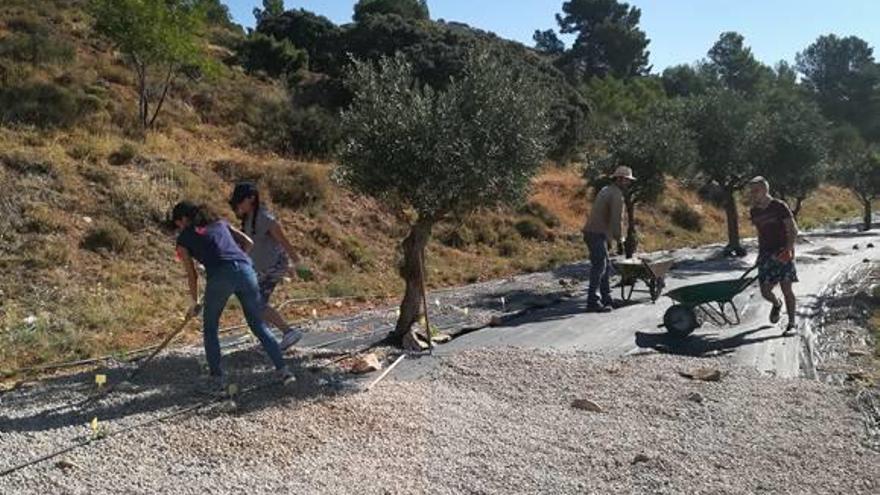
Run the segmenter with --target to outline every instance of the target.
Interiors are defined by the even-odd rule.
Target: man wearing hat
[[[788,317],[785,333],[795,329],[796,299],[793,290],[793,283],[798,281],[796,267],[794,261],[794,247],[798,232],[794,217],[786,203],[771,196],[769,192],[769,183],[764,177],[758,176],[749,181],[748,188],[751,205],[750,216],[758,235],[759,251],[757,264],[758,268],[758,278],[763,296],[772,306],[769,318],[771,323],[776,324],[780,319],[782,304],[773,291],[778,284],[783,294]]]
[[[621,166],[617,168],[612,176],[614,181],[600,190],[596,197],[588,220],[583,230],[584,238],[590,253],[591,270],[588,290],[587,311],[602,313],[611,311],[613,307],[609,281],[610,267],[608,248],[609,241],[613,239],[620,246],[622,242],[622,219],[624,207],[624,191],[628,189],[631,183],[636,180],[630,167]]]

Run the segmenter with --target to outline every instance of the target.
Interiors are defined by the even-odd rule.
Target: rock
[[[873,248],[876,246],[872,243],[869,243],[865,246],[868,248]]]
[[[352,373],[363,374],[380,370],[382,366],[376,354],[374,353],[368,353],[370,354],[360,355],[355,357],[351,368]]]
[[[847,352],[849,356],[854,357],[864,356],[868,355],[868,352],[864,350],[858,349],[851,349]]]
[[[576,399],[570,404],[573,408],[587,411],[591,412],[600,413],[604,412],[602,408],[596,403],[588,399]]]
[[[334,305],[337,308],[341,308],[343,305],[342,301],[336,301]]]
[[[631,462],[631,464],[635,464],[642,463],[650,461],[650,457],[643,453],[640,453],[635,456]]]
[[[71,461],[65,459],[61,459],[55,463],[55,467],[56,467],[65,471],[76,468],[81,470],[81,467]]]
[[[685,372],[680,372],[680,376],[694,380],[713,382],[721,381],[722,373],[720,370],[713,368],[696,368]]]
[[[441,344],[450,342],[453,338],[449,335],[444,333],[435,333],[432,337],[432,342]]]
[[[870,263],[871,261],[870,259],[866,258],[864,260],[863,258],[863,263]]]
[[[488,324],[488,325],[492,327],[496,327],[501,326],[503,321],[501,317],[499,316],[492,316],[490,320]]]
[[[859,250],[860,248],[858,244],[855,244],[852,249],[855,250]]]
[[[702,403],[705,401],[705,397],[701,394],[698,392],[693,392],[689,394],[688,393],[687,400],[697,403]]]

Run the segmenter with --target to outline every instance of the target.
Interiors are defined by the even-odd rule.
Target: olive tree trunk
[[[872,202],[870,199],[862,198],[862,201],[864,210],[863,223],[864,223],[863,228],[866,232],[872,229]]]
[[[434,221],[420,220],[411,227],[408,235],[402,243],[403,261],[399,272],[405,283],[405,294],[400,307],[400,313],[395,330],[390,337],[393,341],[400,341],[403,337],[424,315],[424,303],[422,295],[424,268],[422,264],[425,258],[425,249],[430,237]]]
[[[726,251],[737,255],[743,255],[745,254],[740,241],[739,222],[738,210],[735,195],[735,189],[729,185],[724,188],[725,200],[725,209],[728,234],[728,243]]]

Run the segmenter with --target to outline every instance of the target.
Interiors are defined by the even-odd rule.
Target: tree
[[[662,83],[668,97],[685,97],[703,95],[711,88],[716,87],[717,83],[707,73],[705,62],[694,66],[685,64],[669,67],[663,71],[661,78]]]
[[[763,110],[767,115],[769,122],[766,137],[768,156],[758,171],[767,178],[775,195],[788,202],[793,202],[793,214],[797,216],[806,197],[819,186],[825,171],[824,163],[827,155],[827,133],[828,125],[817,105],[803,95],[796,84],[792,73],[787,66],[781,66],[774,87],[764,98]]]
[[[359,0],[354,9],[353,21],[357,22],[361,22],[371,15],[381,14],[385,15],[390,14],[394,14],[404,18],[410,19],[427,20],[431,18],[426,0]]]
[[[770,69],[759,62],[755,59],[749,47],[745,46],[743,36],[735,32],[726,32],[721,34],[719,39],[708,52],[710,63],[709,68],[713,70],[724,87],[736,91],[740,91],[746,94],[753,95],[759,91],[761,83],[772,74]]]
[[[521,200],[546,151],[547,129],[547,107],[539,86],[484,50],[469,54],[463,72],[441,91],[419,83],[415,77],[413,66],[401,55],[380,59],[376,64],[357,62],[346,78],[355,95],[351,108],[342,115],[347,144],[340,158],[340,178],[356,190],[379,199],[400,212],[410,214],[409,233],[402,243],[403,257],[401,272],[406,288],[393,338],[401,339],[421,317],[421,288],[425,248],[435,223],[446,217],[462,215],[477,208]]]
[[[256,31],[279,40],[287,40],[294,46],[307,52],[311,71],[339,75],[341,71],[341,66],[346,62],[341,45],[342,30],[327,18],[302,9],[295,9],[283,13],[277,16],[263,17],[257,25]]]
[[[740,93],[728,90],[712,90],[705,95],[686,99],[685,116],[686,124],[695,137],[698,152],[697,169],[723,190],[728,232],[728,245],[725,252],[738,255],[746,254],[740,242],[738,211],[735,194],[754,174],[758,164],[765,164],[769,146],[766,138],[768,122],[758,111],[757,105]]]
[[[643,120],[636,123],[621,123],[611,134],[607,142],[607,155],[600,163],[600,170],[608,175],[619,166],[630,166],[638,180],[633,182],[625,194],[625,205],[628,221],[628,230],[626,236],[626,256],[630,259],[638,246],[638,237],[635,219],[636,205],[654,203],[665,191],[666,175],[678,175],[694,166],[698,161],[697,148],[693,133],[684,125],[681,105],[677,102],[667,102],[653,106]]]
[[[600,130],[606,130],[623,121],[632,121],[640,119],[655,104],[667,98],[660,79],[653,77],[643,77],[626,80],[608,76],[603,78],[593,78],[581,86],[581,90],[586,100],[590,103],[592,111],[592,125]]]
[[[815,97],[826,116],[838,125],[849,124],[855,126],[868,139],[880,140],[880,69],[874,60],[873,50],[864,40],[852,36],[844,38],[831,34],[819,38],[796,57],[797,70],[803,75],[803,84]]]
[[[536,30],[533,36],[533,40],[535,41],[535,48],[539,51],[545,54],[555,56],[562,55],[565,51],[565,45],[558,37],[552,29],[543,31]]]
[[[265,20],[281,16],[284,12],[284,0],[263,0],[262,4],[263,8],[253,8],[253,14],[256,20],[256,24],[258,25]]]
[[[239,48],[238,54],[243,66],[248,73],[261,71],[272,77],[288,76],[307,66],[308,62],[308,56],[306,52],[298,49],[287,40],[279,41],[273,37],[257,32],[252,32],[243,42]]]
[[[207,63],[203,55],[200,36],[204,25],[204,14],[198,0],[91,0],[90,8],[95,21],[96,32],[110,40],[114,47],[122,53],[135,72],[138,92],[139,118],[143,132],[153,127],[176,77],[189,67],[205,67]],[[151,78],[154,70],[161,74],[155,84]],[[151,100],[158,93],[158,99],[151,112]]]
[[[621,78],[643,75],[649,71],[648,62],[649,53],[646,49],[649,43],[647,36],[639,27],[641,12],[638,8],[613,0],[572,0],[564,3],[562,7],[563,14],[557,14],[557,20],[562,34],[578,34],[572,47],[560,61],[573,75],[587,78],[609,75]]]
[[[876,145],[868,145],[861,137],[855,128],[845,126],[835,130],[832,141],[832,177],[836,183],[850,190],[859,200],[862,204],[864,212],[863,219],[863,230],[871,230],[873,217],[872,208],[873,201],[880,198],[880,148]]]

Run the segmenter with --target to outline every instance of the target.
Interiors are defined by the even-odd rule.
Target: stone
[[[855,244],[852,249],[855,250],[859,250],[860,248],[858,244]]]
[[[76,468],[81,469],[79,465],[76,464],[71,461],[65,459],[61,459],[55,463],[55,467],[56,467],[65,471]]]
[[[449,334],[441,333],[435,333],[432,337],[432,342],[442,344],[450,342],[452,338]]]
[[[707,368],[697,368],[684,372],[680,372],[680,376],[694,380],[710,382],[718,382],[722,377],[722,373],[720,370],[713,368]]]
[[[635,456],[631,462],[631,464],[635,464],[642,463],[650,461],[650,457],[643,453],[640,453],[636,455]]]
[[[688,393],[687,399],[692,402],[699,403],[697,404],[702,403],[705,401],[705,397],[701,394],[698,392],[693,392],[689,394]]]
[[[851,349],[848,351],[848,355],[852,357],[857,357],[864,356],[868,355],[868,352],[864,350],[858,349]]]
[[[351,369],[352,373],[361,374],[377,371],[383,368],[376,354],[374,353],[368,353],[370,354],[360,355],[354,358]]]
[[[868,248],[873,248],[876,246],[872,243],[869,243],[865,246]]]
[[[571,407],[578,409],[596,413],[600,413],[604,412],[602,408],[596,403],[588,399],[576,399],[571,403]]]

